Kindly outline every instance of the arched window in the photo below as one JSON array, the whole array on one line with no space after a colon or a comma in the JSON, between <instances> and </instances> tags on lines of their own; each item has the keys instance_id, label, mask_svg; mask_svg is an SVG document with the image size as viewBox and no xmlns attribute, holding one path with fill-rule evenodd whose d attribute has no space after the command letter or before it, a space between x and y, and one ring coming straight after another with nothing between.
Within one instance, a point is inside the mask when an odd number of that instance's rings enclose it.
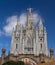
<instances>
[{"instance_id":1,"label":"arched window","mask_svg":"<svg viewBox=\"0 0 55 65\"><path fill-rule=\"evenodd\" d=\"M42 44L40 44L40 48L42 49Z\"/></svg>"},{"instance_id":2,"label":"arched window","mask_svg":"<svg viewBox=\"0 0 55 65\"><path fill-rule=\"evenodd\" d=\"M18 49L18 44L16 44L16 49Z\"/></svg>"}]
</instances>

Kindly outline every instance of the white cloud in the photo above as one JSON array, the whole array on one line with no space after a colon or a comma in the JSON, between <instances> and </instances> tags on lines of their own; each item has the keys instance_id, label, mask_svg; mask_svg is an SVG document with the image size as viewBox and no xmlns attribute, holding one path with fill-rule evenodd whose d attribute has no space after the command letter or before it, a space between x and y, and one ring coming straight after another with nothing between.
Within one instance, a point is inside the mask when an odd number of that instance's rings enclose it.
<instances>
[{"instance_id":1,"label":"white cloud","mask_svg":"<svg viewBox=\"0 0 55 65\"><path fill-rule=\"evenodd\" d=\"M39 18L39 15L36 13L33 14L34 19L34 23L37 24L39 20L40 16Z\"/></svg>"},{"instance_id":2,"label":"white cloud","mask_svg":"<svg viewBox=\"0 0 55 65\"><path fill-rule=\"evenodd\" d=\"M6 19L6 24L3 28L4 31L6 35L11 35L13 28L13 26L14 28L17 23L17 15L9 17ZM23 24L24 27L27 20L27 16L26 13L22 13L18 18L19 19L21 20L19 20L21 24ZM34 23L37 23L39 19L39 18L37 13L34 13L33 15L34 19Z\"/></svg>"},{"instance_id":3,"label":"white cloud","mask_svg":"<svg viewBox=\"0 0 55 65\"><path fill-rule=\"evenodd\" d=\"M24 27L27 19L27 15L24 13L20 15L20 22Z\"/></svg>"},{"instance_id":4,"label":"white cloud","mask_svg":"<svg viewBox=\"0 0 55 65\"><path fill-rule=\"evenodd\" d=\"M3 26L5 27L3 28L6 35L10 35L12 32L14 26L15 28L15 26L17 22L17 16L10 16L12 17L8 17L6 21L7 25Z\"/></svg>"}]
</instances>

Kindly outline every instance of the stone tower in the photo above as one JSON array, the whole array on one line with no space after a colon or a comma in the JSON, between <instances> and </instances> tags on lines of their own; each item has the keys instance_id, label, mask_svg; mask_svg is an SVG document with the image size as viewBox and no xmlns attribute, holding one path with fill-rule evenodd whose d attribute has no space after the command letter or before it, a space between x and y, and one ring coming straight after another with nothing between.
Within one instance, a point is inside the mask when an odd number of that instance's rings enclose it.
<instances>
[{"instance_id":1,"label":"stone tower","mask_svg":"<svg viewBox=\"0 0 55 65\"><path fill-rule=\"evenodd\" d=\"M47 39L47 35L46 28L43 24L41 17L38 24L38 27L37 25L35 29L34 24L34 19L32 11L32 8L29 8L28 11L29 11L27 15L27 19L26 22L27 20L25 28L21 23L20 25L20 21L17 21L17 25L14 27L16 28L14 32L13 30L12 36L11 47L10 54L16 55L23 54L34 54L35 56L39 56L39 54L43 54L47 56L48 56L48 52Z\"/></svg>"},{"instance_id":2,"label":"stone tower","mask_svg":"<svg viewBox=\"0 0 55 65\"><path fill-rule=\"evenodd\" d=\"M47 56L48 56L48 52L47 41L47 34L46 29L43 24L41 17L40 20L38 24L38 27L36 27L36 45L37 43L36 47L36 51L37 55L41 54L41 53L46 55Z\"/></svg>"},{"instance_id":3,"label":"stone tower","mask_svg":"<svg viewBox=\"0 0 55 65\"><path fill-rule=\"evenodd\" d=\"M22 26L18 20L17 23L17 24L15 28L15 31L13 31L12 36L11 46L11 50L10 53L16 55L21 54L22 50L22 44L21 46L22 40Z\"/></svg>"}]
</instances>

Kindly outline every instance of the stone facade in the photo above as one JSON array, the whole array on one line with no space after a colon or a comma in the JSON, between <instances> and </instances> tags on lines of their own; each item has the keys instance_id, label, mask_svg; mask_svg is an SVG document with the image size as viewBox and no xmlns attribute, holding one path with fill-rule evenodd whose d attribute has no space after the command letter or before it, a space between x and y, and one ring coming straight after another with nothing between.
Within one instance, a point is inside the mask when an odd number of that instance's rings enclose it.
<instances>
[{"instance_id":1,"label":"stone facade","mask_svg":"<svg viewBox=\"0 0 55 65\"><path fill-rule=\"evenodd\" d=\"M50 55L49 57L48 49L47 40L47 36L46 27L44 26L41 17L40 19L37 26L36 25L36 29L34 25L34 20L32 12L31 13L32 8L27 9L29 10L29 12L27 16L27 20L25 28L20 22L21 21L17 21L17 24L15 28L15 31L12 32L12 36L11 47L10 52L7 57L5 54L6 50L4 49L2 49L2 57L0 59L0 63L1 61L0 65L1 65L6 62L11 61L20 61L20 60L25 62L26 64L27 62L31 65L37 65L38 63L52 61L50 60L54 58L54 52L52 48L50 51Z\"/></svg>"},{"instance_id":2,"label":"stone facade","mask_svg":"<svg viewBox=\"0 0 55 65\"><path fill-rule=\"evenodd\" d=\"M16 55L16 56L20 54L34 54L34 56L39 56L40 53L42 53L47 56L48 56L48 52L47 41L47 35L46 28L43 24L41 17L38 24L35 29L34 23L34 19L33 15L31 11L31 8L27 9L29 10L29 13L27 15L27 20L25 28L20 22L21 21L17 21L17 24L15 28L15 32L14 30L12 34L12 38L11 45L10 54Z\"/></svg>"}]
</instances>

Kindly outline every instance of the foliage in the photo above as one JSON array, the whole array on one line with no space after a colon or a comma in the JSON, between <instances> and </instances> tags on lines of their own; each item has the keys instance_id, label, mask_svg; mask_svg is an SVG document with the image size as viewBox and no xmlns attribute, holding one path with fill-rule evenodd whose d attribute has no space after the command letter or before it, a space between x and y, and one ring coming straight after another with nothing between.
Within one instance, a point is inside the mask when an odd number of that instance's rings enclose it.
<instances>
[{"instance_id":1,"label":"foliage","mask_svg":"<svg viewBox=\"0 0 55 65\"><path fill-rule=\"evenodd\" d=\"M15 61L10 61L3 64L4 65L24 65L24 62L23 61L13 62Z\"/></svg>"}]
</instances>

